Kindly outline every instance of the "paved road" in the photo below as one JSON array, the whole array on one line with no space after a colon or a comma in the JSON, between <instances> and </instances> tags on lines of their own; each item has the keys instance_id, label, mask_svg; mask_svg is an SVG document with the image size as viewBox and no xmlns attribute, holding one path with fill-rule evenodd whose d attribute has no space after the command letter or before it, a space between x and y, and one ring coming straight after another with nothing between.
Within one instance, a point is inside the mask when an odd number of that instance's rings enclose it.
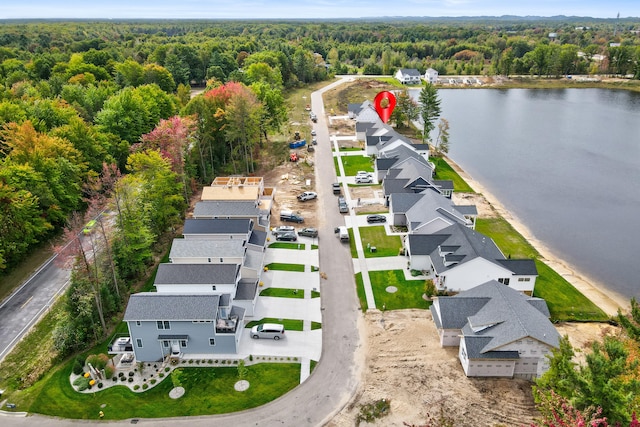
<instances>
[{"instance_id":1,"label":"paved road","mask_svg":"<svg viewBox=\"0 0 640 427\"><path fill-rule=\"evenodd\" d=\"M4 300L0 306L0 361L12 350L15 345L29 329L50 307L59 293L63 291L70 277L70 271L58 268L51 259L20 287Z\"/></svg>"},{"instance_id":2,"label":"paved road","mask_svg":"<svg viewBox=\"0 0 640 427\"><path fill-rule=\"evenodd\" d=\"M217 425L250 426L317 426L325 424L346 405L357 388L360 368L356 362L356 352L360 344L357 324L361 319L355 288L353 266L348 245L342 244L333 232L333 228L345 222L338 210L336 196L332 194L331 183L335 181L335 175L328 130L323 107L322 92L342 83L338 81L311 95L312 109L318 114L318 122L315 126L318 142L316 149L316 189L319 196L319 257L319 271L327 273L327 280L321 280L323 338L322 357L311 376L293 391L266 405L254 409L228 415L163 419L158 420L140 419L138 424L152 424L156 426L186 426L193 427ZM76 426L89 421L60 420L36 415L24 418L0 416L2 426ZM130 425L130 420L108 423Z\"/></svg>"}]
</instances>

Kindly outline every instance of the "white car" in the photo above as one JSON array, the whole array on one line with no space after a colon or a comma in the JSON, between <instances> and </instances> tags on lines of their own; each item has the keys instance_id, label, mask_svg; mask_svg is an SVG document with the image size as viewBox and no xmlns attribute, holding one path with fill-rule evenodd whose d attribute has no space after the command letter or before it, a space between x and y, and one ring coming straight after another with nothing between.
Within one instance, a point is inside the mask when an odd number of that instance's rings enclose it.
<instances>
[{"instance_id":1,"label":"white car","mask_svg":"<svg viewBox=\"0 0 640 427\"><path fill-rule=\"evenodd\" d=\"M306 201L310 200L318 198L317 197L317 193L309 191L308 191L301 194L297 197L299 201Z\"/></svg>"},{"instance_id":2,"label":"white car","mask_svg":"<svg viewBox=\"0 0 640 427\"><path fill-rule=\"evenodd\" d=\"M373 181L373 177L370 175L357 175L355 178L355 183L359 184L362 183L372 183Z\"/></svg>"},{"instance_id":3,"label":"white car","mask_svg":"<svg viewBox=\"0 0 640 427\"><path fill-rule=\"evenodd\" d=\"M358 171L356 175L356 177L361 176L365 177L369 176L373 176L372 172L360 171Z\"/></svg>"},{"instance_id":4,"label":"white car","mask_svg":"<svg viewBox=\"0 0 640 427\"><path fill-rule=\"evenodd\" d=\"M272 232L275 236L277 236L281 234L290 233L295 233L295 228L292 226L279 226L275 228L274 228Z\"/></svg>"}]
</instances>

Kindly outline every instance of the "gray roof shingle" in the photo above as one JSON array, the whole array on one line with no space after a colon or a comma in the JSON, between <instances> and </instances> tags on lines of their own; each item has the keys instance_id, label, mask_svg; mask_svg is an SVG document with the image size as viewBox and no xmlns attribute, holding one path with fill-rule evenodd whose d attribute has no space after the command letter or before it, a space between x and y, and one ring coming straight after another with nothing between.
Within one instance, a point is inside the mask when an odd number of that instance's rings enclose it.
<instances>
[{"instance_id":1,"label":"gray roof shingle","mask_svg":"<svg viewBox=\"0 0 640 427\"><path fill-rule=\"evenodd\" d=\"M201 201L196 203L193 214L194 218L207 217L225 217L229 216L234 217L256 217L260 215L262 210L254 201Z\"/></svg>"},{"instance_id":2,"label":"gray roof shingle","mask_svg":"<svg viewBox=\"0 0 640 427\"><path fill-rule=\"evenodd\" d=\"M193 239L176 238L173 241L170 252L169 258L174 261L178 258L196 258L207 257L211 258L222 257L234 257L243 258L246 250L242 240L238 239L221 240Z\"/></svg>"},{"instance_id":3,"label":"gray roof shingle","mask_svg":"<svg viewBox=\"0 0 640 427\"><path fill-rule=\"evenodd\" d=\"M183 234L248 234L252 227L252 221L246 218L214 219L186 219L184 225ZM216 202L203 202L206 203L218 203Z\"/></svg>"},{"instance_id":4,"label":"gray roof shingle","mask_svg":"<svg viewBox=\"0 0 640 427\"><path fill-rule=\"evenodd\" d=\"M124 316L124 321L146 321L165 320L172 321L215 320L217 314L220 295L204 294L180 295L149 292L144 292L131 295Z\"/></svg>"},{"instance_id":5,"label":"gray roof shingle","mask_svg":"<svg viewBox=\"0 0 640 427\"><path fill-rule=\"evenodd\" d=\"M155 284L165 285L172 284L180 285L197 284L209 284L213 285L226 284L235 284L239 273L239 264L179 264L165 263L159 265L155 279Z\"/></svg>"}]
</instances>

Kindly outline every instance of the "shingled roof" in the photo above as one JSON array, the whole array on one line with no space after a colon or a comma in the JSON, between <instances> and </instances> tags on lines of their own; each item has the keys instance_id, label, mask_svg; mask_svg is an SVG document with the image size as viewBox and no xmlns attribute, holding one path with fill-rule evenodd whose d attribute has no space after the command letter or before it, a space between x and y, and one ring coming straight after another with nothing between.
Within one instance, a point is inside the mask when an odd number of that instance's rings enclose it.
<instances>
[{"instance_id":1,"label":"shingled roof","mask_svg":"<svg viewBox=\"0 0 640 427\"><path fill-rule=\"evenodd\" d=\"M151 292L144 292L131 295L124 317L124 321L148 321L163 320L174 321L215 320L218 309L220 295L200 294L185 295L167 294Z\"/></svg>"}]
</instances>

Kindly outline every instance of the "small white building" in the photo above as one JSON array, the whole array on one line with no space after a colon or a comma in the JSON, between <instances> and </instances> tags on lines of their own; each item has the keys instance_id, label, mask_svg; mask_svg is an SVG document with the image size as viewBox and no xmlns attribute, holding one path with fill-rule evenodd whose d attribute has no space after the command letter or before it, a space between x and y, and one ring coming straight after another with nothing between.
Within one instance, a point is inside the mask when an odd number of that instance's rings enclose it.
<instances>
[{"instance_id":1,"label":"small white building","mask_svg":"<svg viewBox=\"0 0 640 427\"><path fill-rule=\"evenodd\" d=\"M426 70L424 78L425 80L426 81L432 84L436 84L438 80L438 75L439 75L438 71L432 68L430 68Z\"/></svg>"}]
</instances>

